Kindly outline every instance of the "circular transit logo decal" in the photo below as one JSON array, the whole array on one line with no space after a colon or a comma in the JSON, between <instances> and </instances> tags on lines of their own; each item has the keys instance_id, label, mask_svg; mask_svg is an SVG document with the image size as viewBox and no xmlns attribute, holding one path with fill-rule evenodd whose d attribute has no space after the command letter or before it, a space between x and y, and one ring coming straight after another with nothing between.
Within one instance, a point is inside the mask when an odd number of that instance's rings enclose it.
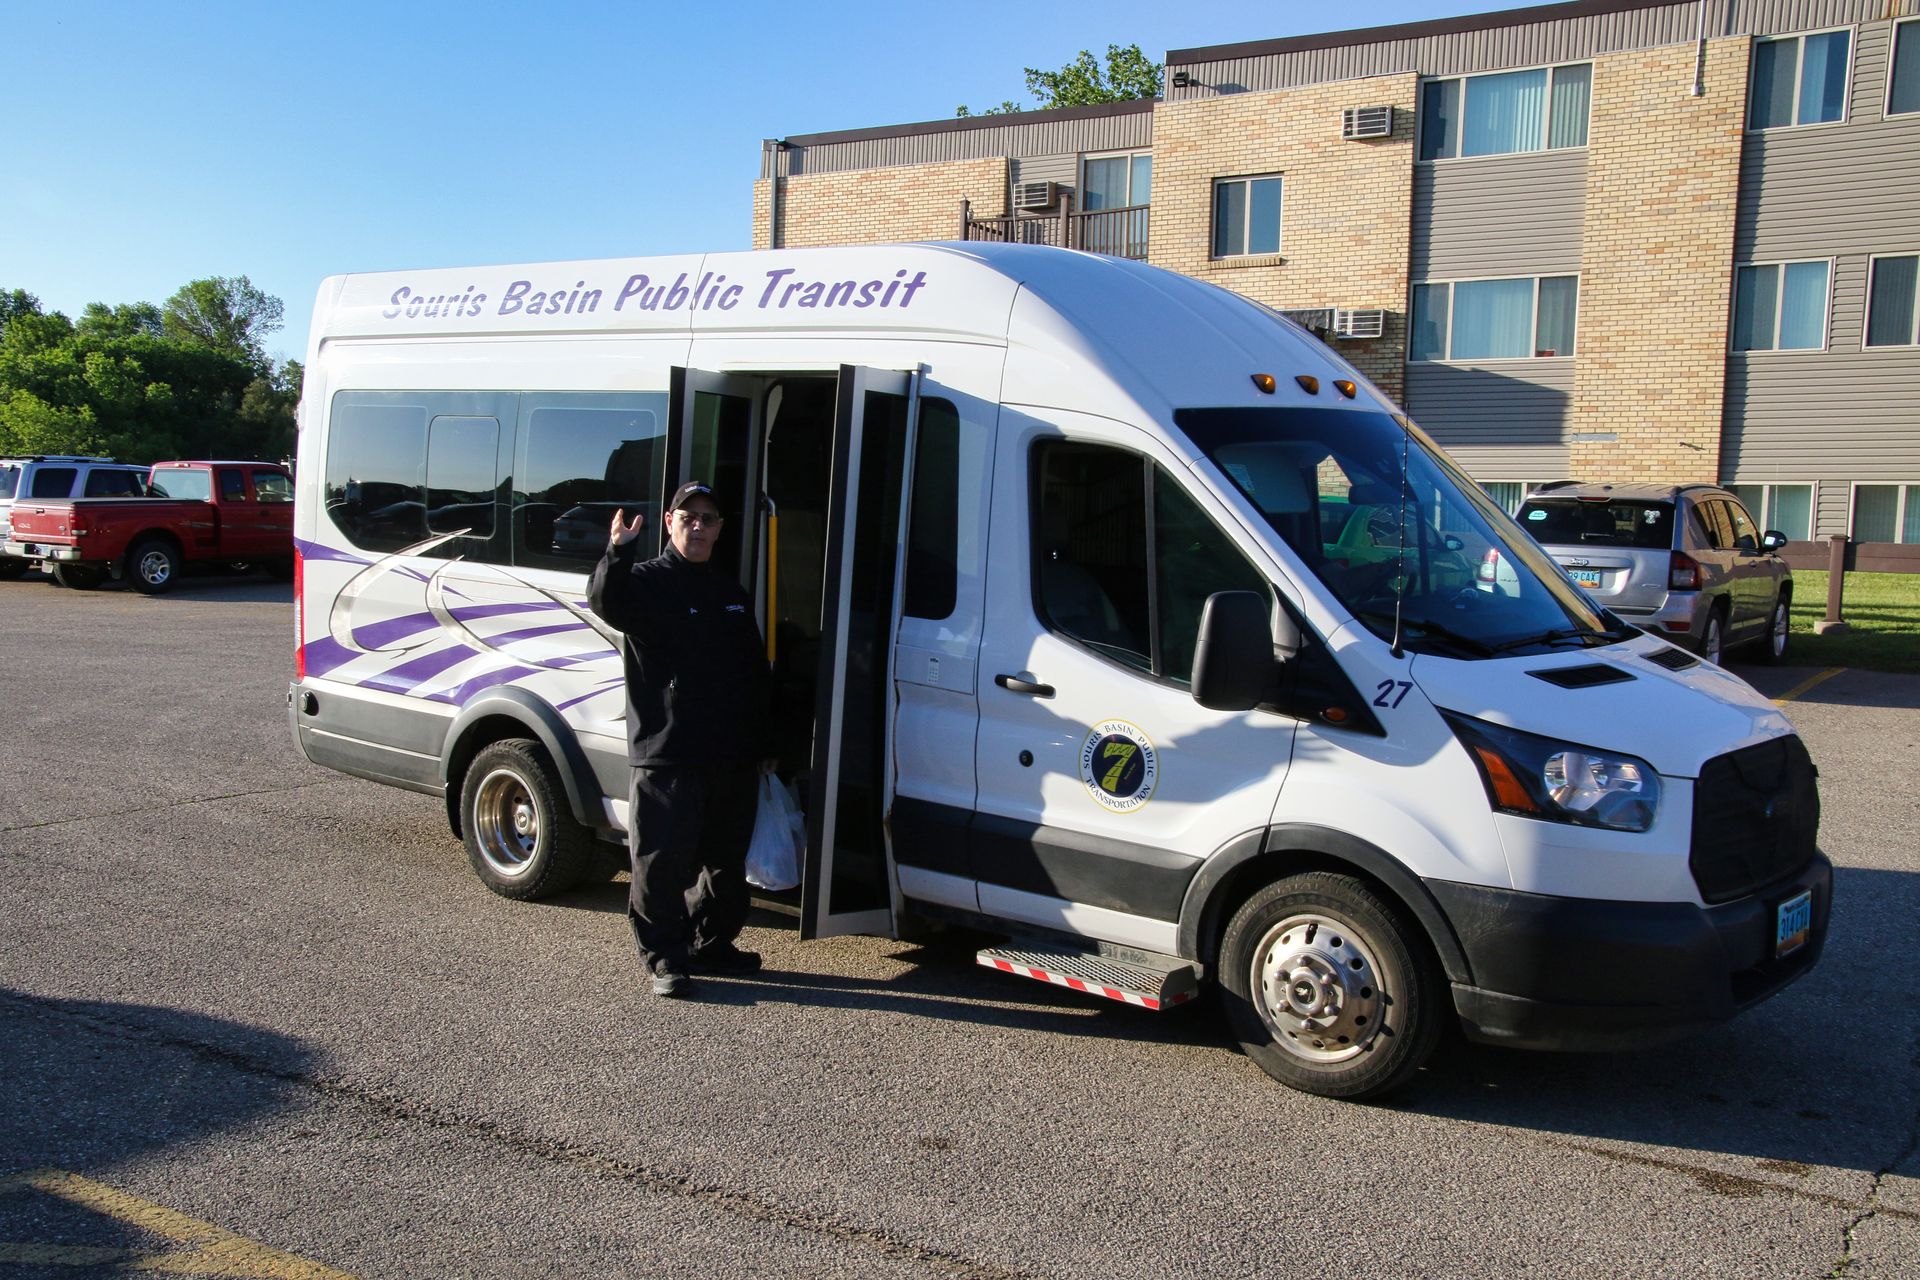
<instances>
[{"instance_id":1,"label":"circular transit logo decal","mask_svg":"<svg viewBox=\"0 0 1920 1280\"><path fill-rule=\"evenodd\" d=\"M1157 757L1152 743L1138 728L1124 721L1110 720L1093 726L1083 746L1080 764L1081 777L1094 799L1107 809L1120 813L1131 812L1146 804L1157 783Z\"/></svg>"}]
</instances>

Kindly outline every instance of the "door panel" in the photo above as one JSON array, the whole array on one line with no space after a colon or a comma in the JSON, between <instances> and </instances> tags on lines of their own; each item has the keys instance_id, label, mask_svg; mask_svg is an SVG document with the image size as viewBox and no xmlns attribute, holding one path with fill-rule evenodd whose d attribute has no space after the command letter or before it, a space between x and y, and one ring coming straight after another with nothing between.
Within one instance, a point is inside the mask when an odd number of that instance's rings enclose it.
<instances>
[{"instance_id":1,"label":"door panel","mask_svg":"<svg viewBox=\"0 0 1920 1280\"><path fill-rule=\"evenodd\" d=\"M1008 414L1002 419L997 447L986 626L979 669L978 799L973 852L983 910L1121 941L1172 935L1139 922L1174 920L1186 882L1205 857L1238 835L1267 826L1292 751L1296 721L1270 712L1225 713L1199 707L1184 684L1197 612L1207 592L1270 575L1245 538L1230 533L1211 516L1204 492L1180 482L1187 468L1145 435L1105 421L1062 414L1052 423Z\"/></svg>"},{"instance_id":2,"label":"door panel","mask_svg":"<svg viewBox=\"0 0 1920 1280\"><path fill-rule=\"evenodd\" d=\"M661 524L655 545L665 548L668 501L681 484L696 479L713 487L725 521L714 552L715 559L730 566L750 596L756 595L760 424L758 386L753 380L705 371L677 368L672 372L670 419L675 425L668 438L661 504Z\"/></svg>"}]
</instances>

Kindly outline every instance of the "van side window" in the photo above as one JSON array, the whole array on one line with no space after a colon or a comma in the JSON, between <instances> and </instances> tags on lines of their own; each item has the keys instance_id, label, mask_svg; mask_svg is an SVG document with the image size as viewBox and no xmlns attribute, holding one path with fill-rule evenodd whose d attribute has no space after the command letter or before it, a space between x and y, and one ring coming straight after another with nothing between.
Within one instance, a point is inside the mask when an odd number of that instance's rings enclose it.
<instances>
[{"instance_id":1,"label":"van side window","mask_svg":"<svg viewBox=\"0 0 1920 1280\"><path fill-rule=\"evenodd\" d=\"M499 421L490 417L439 416L429 422L426 470L426 513L428 532L461 534L476 540L490 539L494 528L495 480L499 432Z\"/></svg>"},{"instance_id":2,"label":"van side window","mask_svg":"<svg viewBox=\"0 0 1920 1280\"><path fill-rule=\"evenodd\" d=\"M1111 658L1180 684L1189 682L1201 615L1208 597L1217 591L1251 590L1271 599L1273 588L1174 479L1140 455L1112 447L1044 441L1036 447L1037 504L1035 598L1043 619L1055 630Z\"/></svg>"},{"instance_id":3,"label":"van side window","mask_svg":"<svg viewBox=\"0 0 1920 1280\"><path fill-rule=\"evenodd\" d=\"M515 394L491 392L443 392L343 391L335 394L330 409L322 500L332 522L360 549L380 553L397 552L428 539L429 423L439 420L451 424L442 430L434 478L440 508L461 508L435 520L449 533L473 526L465 518L480 517L488 534L494 529L491 507L495 479L497 443L499 421L512 418L518 402ZM464 541L436 552L488 563L501 559L486 543ZM484 514L460 497L478 492Z\"/></svg>"},{"instance_id":4,"label":"van side window","mask_svg":"<svg viewBox=\"0 0 1920 1280\"><path fill-rule=\"evenodd\" d=\"M30 487L31 491L27 496L31 498L65 498L70 495L77 473L77 467L41 467L34 472Z\"/></svg>"},{"instance_id":5,"label":"van side window","mask_svg":"<svg viewBox=\"0 0 1920 1280\"><path fill-rule=\"evenodd\" d=\"M659 512L666 396L657 393L601 394L530 393L522 398L512 499L512 559L519 566L588 572L605 550L613 512L624 510L629 519L637 513L646 517L643 545L657 546L661 528Z\"/></svg>"},{"instance_id":6,"label":"van side window","mask_svg":"<svg viewBox=\"0 0 1920 1280\"><path fill-rule=\"evenodd\" d=\"M221 500L225 502L238 502L247 500L243 474L236 470L224 469L219 472L219 483Z\"/></svg>"},{"instance_id":7,"label":"van side window","mask_svg":"<svg viewBox=\"0 0 1920 1280\"><path fill-rule=\"evenodd\" d=\"M952 615L957 599L959 448L960 424L955 405L940 399L922 399L913 474L903 609L907 616L940 620Z\"/></svg>"}]
</instances>

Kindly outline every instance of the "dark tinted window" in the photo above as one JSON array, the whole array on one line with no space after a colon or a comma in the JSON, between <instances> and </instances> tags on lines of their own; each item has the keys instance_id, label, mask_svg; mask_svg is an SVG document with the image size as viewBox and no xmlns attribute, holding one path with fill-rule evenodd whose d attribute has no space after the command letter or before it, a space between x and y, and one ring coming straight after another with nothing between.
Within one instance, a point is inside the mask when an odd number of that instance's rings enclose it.
<instances>
[{"instance_id":1,"label":"dark tinted window","mask_svg":"<svg viewBox=\"0 0 1920 1280\"><path fill-rule=\"evenodd\" d=\"M493 527L490 500L463 501L461 495L492 492L497 448L486 443L487 431L497 443L500 422L513 415L517 397L510 394L482 392L340 392L333 398L329 422L323 500L330 518L355 546L370 551L392 553L427 540L429 424L439 418L457 424L444 431L434 477L442 508L450 509L444 533L471 527L452 515L472 516L477 503L489 532ZM492 546L475 538L444 545L431 554L487 560L498 558ZM444 468L449 480L442 482L438 472Z\"/></svg>"},{"instance_id":2,"label":"dark tinted window","mask_svg":"<svg viewBox=\"0 0 1920 1280\"><path fill-rule=\"evenodd\" d=\"M154 496L183 500L210 501L212 492L212 474L205 468L161 468L153 473L150 483L150 490Z\"/></svg>"},{"instance_id":3,"label":"dark tinted window","mask_svg":"<svg viewBox=\"0 0 1920 1280\"><path fill-rule=\"evenodd\" d=\"M1671 504L1621 501L1589 502L1570 499L1535 499L1524 502L1517 519L1536 541L1544 545L1610 546L1655 549L1671 548L1673 512Z\"/></svg>"},{"instance_id":4,"label":"dark tinted window","mask_svg":"<svg viewBox=\"0 0 1920 1280\"><path fill-rule=\"evenodd\" d=\"M246 501L245 484L243 474L236 470L228 469L219 472L219 481L222 501Z\"/></svg>"},{"instance_id":5,"label":"dark tinted window","mask_svg":"<svg viewBox=\"0 0 1920 1280\"><path fill-rule=\"evenodd\" d=\"M1151 665L1145 464L1141 456L1104 446L1046 442L1037 447L1037 507L1035 597L1042 617L1052 628L1098 652L1146 671Z\"/></svg>"},{"instance_id":6,"label":"dark tinted window","mask_svg":"<svg viewBox=\"0 0 1920 1280\"><path fill-rule=\"evenodd\" d=\"M657 547L666 395L645 393L611 395L546 393L523 396L513 491L513 562L519 565L588 572L605 550L614 511L646 515L645 545Z\"/></svg>"},{"instance_id":7,"label":"dark tinted window","mask_svg":"<svg viewBox=\"0 0 1920 1280\"><path fill-rule=\"evenodd\" d=\"M64 498L70 496L77 473L77 467L41 467L34 472L31 480L29 498Z\"/></svg>"},{"instance_id":8,"label":"dark tinted window","mask_svg":"<svg viewBox=\"0 0 1920 1280\"><path fill-rule=\"evenodd\" d=\"M440 416L429 423L426 474L427 526L431 533L453 533L484 540L491 537L494 528L495 478L500 426L496 418Z\"/></svg>"},{"instance_id":9,"label":"dark tinted window","mask_svg":"<svg viewBox=\"0 0 1920 1280\"><path fill-rule=\"evenodd\" d=\"M251 474L256 500L265 503L278 503L291 502L293 498L290 482L283 473L271 470L256 470Z\"/></svg>"},{"instance_id":10,"label":"dark tinted window","mask_svg":"<svg viewBox=\"0 0 1920 1280\"><path fill-rule=\"evenodd\" d=\"M1154 570L1156 577L1155 610L1159 625L1160 659L1155 669L1169 678L1186 683L1190 678L1202 612L1209 596L1220 591L1251 591L1265 596L1271 590L1264 576L1252 566L1192 498L1162 471L1154 470Z\"/></svg>"},{"instance_id":11,"label":"dark tinted window","mask_svg":"<svg viewBox=\"0 0 1920 1280\"><path fill-rule=\"evenodd\" d=\"M1758 534L1754 524L1747 512L1739 503L1730 501L1722 504L1731 520L1734 543L1744 549L1758 551Z\"/></svg>"},{"instance_id":12,"label":"dark tinted window","mask_svg":"<svg viewBox=\"0 0 1920 1280\"><path fill-rule=\"evenodd\" d=\"M85 497L109 497L142 496L146 491L144 474L120 468L95 468L88 475L85 486Z\"/></svg>"},{"instance_id":13,"label":"dark tinted window","mask_svg":"<svg viewBox=\"0 0 1920 1280\"><path fill-rule=\"evenodd\" d=\"M935 619L950 617L957 600L959 421L957 410L949 401L926 398L921 404L914 469L903 609L908 616Z\"/></svg>"},{"instance_id":14,"label":"dark tinted window","mask_svg":"<svg viewBox=\"0 0 1920 1280\"><path fill-rule=\"evenodd\" d=\"M1717 550L1731 549L1735 543L1732 522L1721 501L1706 501L1695 504L1694 511L1704 533L1706 545Z\"/></svg>"}]
</instances>

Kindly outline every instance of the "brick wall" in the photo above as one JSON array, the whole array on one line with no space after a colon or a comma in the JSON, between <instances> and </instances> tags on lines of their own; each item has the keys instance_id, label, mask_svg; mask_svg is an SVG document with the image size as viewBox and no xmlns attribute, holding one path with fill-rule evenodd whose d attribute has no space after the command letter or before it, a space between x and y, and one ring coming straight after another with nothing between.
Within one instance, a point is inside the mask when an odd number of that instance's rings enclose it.
<instances>
[{"instance_id":1,"label":"brick wall","mask_svg":"<svg viewBox=\"0 0 1920 1280\"><path fill-rule=\"evenodd\" d=\"M1009 162L1003 156L968 160L780 178L781 248L919 240L952 240L960 237L960 204L971 199L975 216L998 216L1005 212ZM772 179L755 183L753 241L755 249L771 246Z\"/></svg>"},{"instance_id":2,"label":"brick wall","mask_svg":"<svg viewBox=\"0 0 1920 1280\"><path fill-rule=\"evenodd\" d=\"M1335 340L1333 347L1397 400L1404 390L1416 76L1411 73L1161 104L1155 111L1150 262L1202 279L1279 308L1378 307L1387 311L1385 335L1378 340ZM1213 259L1211 233L1214 178L1282 173L1281 254L1262 259ZM1381 105L1395 107L1394 132L1390 138L1348 141L1340 137L1343 108Z\"/></svg>"},{"instance_id":3,"label":"brick wall","mask_svg":"<svg viewBox=\"0 0 1920 1280\"><path fill-rule=\"evenodd\" d=\"M1614 433L1616 440L1571 440L1572 475L1593 480L1717 481L1735 221L1749 52L1747 37L1709 41L1703 97L1690 96L1696 53L1694 45L1669 46L1594 59L1575 386L1568 424L1570 436Z\"/></svg>"}]
</instances>

